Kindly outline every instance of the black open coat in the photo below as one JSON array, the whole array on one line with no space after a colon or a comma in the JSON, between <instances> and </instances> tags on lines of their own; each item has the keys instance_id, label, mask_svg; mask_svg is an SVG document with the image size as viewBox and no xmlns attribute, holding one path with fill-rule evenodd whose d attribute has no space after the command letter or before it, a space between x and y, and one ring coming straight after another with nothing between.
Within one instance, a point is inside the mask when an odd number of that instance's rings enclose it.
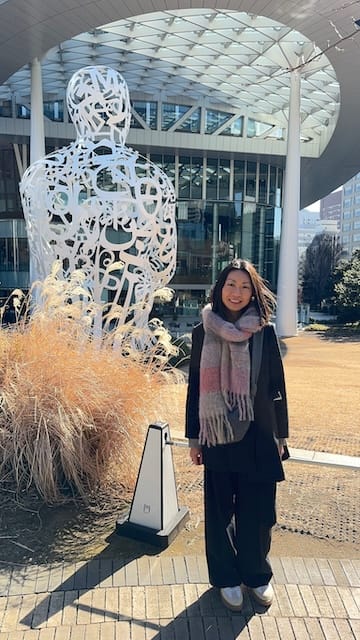
<instances>
[{"instance_id":1,"label":"black open coat","mask_svg":"<svg viewBox=\"0 0 360 640\"><path fill-rule=\"evenodd\" d=\"M264 332L262 357L254 402L254 419L246 435L242 441L213 447L203 447L204 463L213 469L244 472L255 481L279 481L284 479L284 474L275 438L288 438L288 417L284 373L278 341L273 325L267 325L261 330ZM199 420L199 404L200 360L204 337L203 325L199 324L193 329L192 338L192 345L186 406L186 437L190 439L198 439L200 427Z\"/></svg>"}]
</instances>

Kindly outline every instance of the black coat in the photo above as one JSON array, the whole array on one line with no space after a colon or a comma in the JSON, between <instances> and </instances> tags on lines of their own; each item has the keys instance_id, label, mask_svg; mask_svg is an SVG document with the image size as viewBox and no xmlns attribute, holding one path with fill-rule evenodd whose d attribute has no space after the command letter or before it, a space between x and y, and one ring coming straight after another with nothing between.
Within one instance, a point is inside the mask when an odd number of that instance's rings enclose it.
<instances>
[{"instance_id":1,"label":"black coat","mask_svg":"<svg viewBox=\"0 0 360 640\"><path fill-rule=\"evenodd\" d=\"M275 331L272 325L266 325L264 329L262 357L254 402L254 419L244 439L240 442L210 447L203 447L204 462L213 468L225 469L237 471L244 470L260 480L282 480L284 476L275 438L288 438L288 417L284 373L279 345ZM186 437L190 439L198 439L200 427L199 420L199 401L200 361L204 335L203 325L199 324L193 329L192 338L192 345L186 406Z\"/></svg>"}]
</instances>

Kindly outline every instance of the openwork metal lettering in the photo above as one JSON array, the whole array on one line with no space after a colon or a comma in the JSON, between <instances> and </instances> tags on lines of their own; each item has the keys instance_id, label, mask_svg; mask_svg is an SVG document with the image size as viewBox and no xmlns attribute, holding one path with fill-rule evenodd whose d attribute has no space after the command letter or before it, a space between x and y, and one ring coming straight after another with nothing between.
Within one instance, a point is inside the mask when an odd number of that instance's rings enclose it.
<instances>
[{"instance_id":1,"label":"openwork metal lettering","mask_svg":"<svg viewBox=\"0 0 360 640\"><path fill-rule=\"evenodd\" d=\"M175 271L176 259L175 194L171 181L161 169L125 144L130 125L131 111L127 83L116 70L102 66L80 68L70 80L67 92L68 109L77 131L77 137L75 141L32 164L25 173L20 185L21 195L28 233L31 256L35 277L42 280L48 275L55 260L61 260L65 279L73 270L81 268L86 277L86 284L96 304L121 308L120 322L139 329L147 327L155 291L169 283ZM96 333L102 332L103 319L100 315L97 319Z\"/></svg>"}]
</instances>

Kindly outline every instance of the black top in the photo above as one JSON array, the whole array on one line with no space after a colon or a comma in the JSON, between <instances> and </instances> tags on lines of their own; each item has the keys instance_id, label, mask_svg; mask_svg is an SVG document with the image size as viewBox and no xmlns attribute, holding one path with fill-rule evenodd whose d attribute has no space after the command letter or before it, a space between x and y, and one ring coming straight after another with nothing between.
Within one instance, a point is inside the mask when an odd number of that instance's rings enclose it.
<instances>
[{"instance_id":1,"label":"black top","mask_svg":"<svg viewBox=\"0 0 360 640\"><path fill-rule=\"evenodd\" d=\"M284 374L280 350L276 334L272 325L268 325L263 328L263 350L257 385L257 389L254 401L254 420L244 438L239 442L208 447L203 447L204 464L211 469L222 471L235 471L246 475L254 481L279 481L284 479L284 473L275 438L286 438L288 434L288 417ZM199 402L200 360L204 337L203 325L199 324L193 329L192 338L192 347L189 371L189 377L186 406L186 437L193 439L198 439L200 427L199 420Z\"/></svg>"}]
</instances>

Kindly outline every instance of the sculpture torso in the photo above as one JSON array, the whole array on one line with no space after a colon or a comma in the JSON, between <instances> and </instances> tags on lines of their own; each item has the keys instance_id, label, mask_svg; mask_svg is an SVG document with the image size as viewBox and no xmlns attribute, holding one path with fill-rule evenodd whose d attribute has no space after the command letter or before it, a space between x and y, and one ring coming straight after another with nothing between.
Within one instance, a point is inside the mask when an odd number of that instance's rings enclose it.
<instances>
[{"instance_id":1,"label":"sculpture torso","mask_svg":"<svg viewBox=\"0 0 360 640\"><path fill-rule=\"evenodd\" d=\"M175 195L171 182L161 169L115 139L114 135L103 137L92 135L77 140L69 145L51 153L29 167L22 180L21 189L25 217L27 222L30 248L39 279L47 277L54 259L61 259L65 278L75 269L81 268L85 274L87 284L95 302L121 305L123 312L122 322L127 321L139 327L147 325L155 290L169 283L174 273L176 260ZM100 68L103 75L108 68ZM134 309L129 319L130 307Z\"/></svg>"}]
</instances>

